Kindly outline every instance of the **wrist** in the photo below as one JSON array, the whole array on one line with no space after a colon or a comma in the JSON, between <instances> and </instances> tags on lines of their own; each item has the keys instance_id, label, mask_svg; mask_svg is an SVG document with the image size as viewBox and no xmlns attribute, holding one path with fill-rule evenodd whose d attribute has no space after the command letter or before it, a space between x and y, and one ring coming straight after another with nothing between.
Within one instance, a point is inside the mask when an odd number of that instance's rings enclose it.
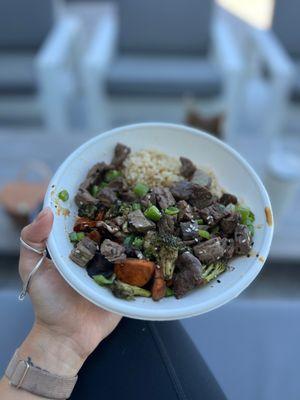
<instances>
[{"instance_id":1,"label":"wrist","mask_svg":"<svg viewBox=\"0 0 300 400\"><path fill-rule=\"evenodd\" d=\"M57 375L67 377L72 377L76 376L79 370L88 356L82 354L77 350L76 345L70 338L52 331L46 327L35 323L31 331L19 349L19 356L35 366Z\"/></svg>"}]
</instances>

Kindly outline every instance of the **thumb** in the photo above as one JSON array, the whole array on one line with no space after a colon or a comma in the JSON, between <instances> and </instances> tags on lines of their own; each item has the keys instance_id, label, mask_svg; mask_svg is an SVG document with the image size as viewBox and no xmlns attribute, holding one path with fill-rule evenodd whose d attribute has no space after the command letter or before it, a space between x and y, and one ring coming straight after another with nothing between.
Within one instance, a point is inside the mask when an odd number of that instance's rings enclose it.
<instances>
[{"instance_id":1,"label":"thumb","mask_svg":"<svg viewBox=\"0 0 300 400\"><path fill-rule=\"evenodd\" d=\"M29 225L24 228L21 233L21 238L29 245L38 250L45 250L45 243L50 233L52 227L53 221L53 214L50 208L47 207L41 211L33 222ZM38 254L29 249L28 249L21 245L19 268L21 277L27 276L28 274L34 267L41 257L42 256Z\"/></svg>"}]
</instances>

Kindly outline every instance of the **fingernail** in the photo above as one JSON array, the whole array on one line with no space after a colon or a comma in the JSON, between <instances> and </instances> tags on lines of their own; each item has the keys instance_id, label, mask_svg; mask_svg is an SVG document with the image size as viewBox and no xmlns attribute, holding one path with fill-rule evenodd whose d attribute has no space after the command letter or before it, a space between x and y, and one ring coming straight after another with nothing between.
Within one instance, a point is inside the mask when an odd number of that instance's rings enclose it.
<instances>
[{"instance_id":1,"label":"fingernail","mask_svg":"<svg viewBox=\"0 0 300 400\"><path fill-rule=\"evenodd\" d=\"M50 209L51 208L47 207L43 209L37 216L34 221L35 222L36 222L40 221L43 217L49 213Z\"/></svg>"}]
</instances>

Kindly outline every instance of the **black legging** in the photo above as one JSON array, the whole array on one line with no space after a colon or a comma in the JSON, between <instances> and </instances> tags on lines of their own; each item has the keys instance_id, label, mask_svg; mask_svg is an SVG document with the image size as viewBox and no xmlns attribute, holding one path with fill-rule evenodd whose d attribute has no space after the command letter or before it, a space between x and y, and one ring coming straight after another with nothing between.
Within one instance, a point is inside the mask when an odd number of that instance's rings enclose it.
<instances>
[{"instance_id":1,"label":"black legging","mask_svg":"<svg viewBox=\"0 0 300 400\"><path fill-rule=\"evenodd\" d=\"M115 400L119 399L132 400L224 400L225 396L200 354L184 330L178 322L149 322L123 318L116 330L106 339L99 346L87 360L80 372L78 382L70 399L75 400Z\"/></svg>"}]
</instances>

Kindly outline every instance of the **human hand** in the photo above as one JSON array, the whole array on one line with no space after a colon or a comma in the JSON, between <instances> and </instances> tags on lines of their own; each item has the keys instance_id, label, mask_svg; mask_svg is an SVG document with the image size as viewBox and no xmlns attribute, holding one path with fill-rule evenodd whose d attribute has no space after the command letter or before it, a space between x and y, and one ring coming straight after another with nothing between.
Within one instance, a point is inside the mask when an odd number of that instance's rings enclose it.
<instances>
[{"instance_id":1,"label":"human hand","mask_svg":"<svg viewBox=\"0 0 300 400\"><path fill-rule=\"evenodd\" d=\"M81 296L68 285L57 271L52 261L46 259L43 264L31 280L29 288L29 293L35 312L35 325L20 349L22 356L31 358L34 364L51 372L61 375L71 376L75 375L87 357L106 336L113 331L120 320L120 316L106 311L96 306ZM31 246L37 249L43 249L52 227L53 217L52 211L48 208L41 212L34 222L23 229L21 235L22 239ZM27 278L29 273L37 263L41 256L22 246L20 254L19 271L23 281Z\"/></svg>"}]
</instances>

